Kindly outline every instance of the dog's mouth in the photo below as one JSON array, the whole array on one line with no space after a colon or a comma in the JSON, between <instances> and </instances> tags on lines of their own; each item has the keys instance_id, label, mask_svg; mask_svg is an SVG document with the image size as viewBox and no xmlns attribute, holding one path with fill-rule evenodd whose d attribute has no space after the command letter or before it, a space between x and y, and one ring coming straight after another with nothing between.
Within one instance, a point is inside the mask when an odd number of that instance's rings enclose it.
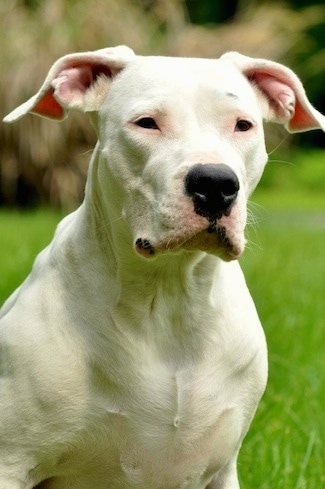
<instances>
[{"instance_id":1,"label":"dog's mouth","mask_svg":"<svg viewBox=\"0 0 325 489\"><path fill-rule=\"evenodd\" d=\"M229 261L238 259L244 250L245 244L244 236L240 233L227 229L227 227L218 221L211 222L208 226L195 232L175 233L167 238L155 241L147 237L140 237L136 239L135 244L136 251L145 258L150 258L155 257L158 253L179 252L183 250L192 251L203 251L217 256L221 258L225 261Z\"/></svg>"}]
</instances>

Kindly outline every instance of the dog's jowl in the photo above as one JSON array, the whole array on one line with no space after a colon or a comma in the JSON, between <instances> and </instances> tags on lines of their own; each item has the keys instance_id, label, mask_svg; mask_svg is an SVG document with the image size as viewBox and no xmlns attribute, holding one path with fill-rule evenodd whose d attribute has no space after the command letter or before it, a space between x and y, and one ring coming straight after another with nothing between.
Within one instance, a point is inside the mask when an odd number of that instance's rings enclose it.
<instances>
[{"instance_id":1,"label":"dog's jowl","mask_svg":"<svg viewBox=\"0 0 325 489\"><path fill-rule=\"evenodd\" d=\"M312 107L297 76L290 69L273 62L229 53L216 60L137 56L129 48L123 46L91 52L70 54L56 61L38 93L5 118L10 123L29 113L62 120L73 109L89 113L99 137L89 168L84 203L60 223L51 244L39 254L28 278L3 306L0 315L0 489L239 489L236 464L239 449L267 383L267 353L263 331L237 260L245 248L246 202L258 183L267 160L262 121L276 121L292 132L325 129L325 117Z\"/></svg>"}]
</instances>

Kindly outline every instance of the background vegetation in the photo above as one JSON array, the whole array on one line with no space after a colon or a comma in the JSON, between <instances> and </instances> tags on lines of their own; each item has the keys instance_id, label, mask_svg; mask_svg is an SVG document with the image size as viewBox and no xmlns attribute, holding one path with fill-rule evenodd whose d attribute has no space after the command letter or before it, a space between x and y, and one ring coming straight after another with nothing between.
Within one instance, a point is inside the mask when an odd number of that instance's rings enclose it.
<instances>
[{"instance_id":1,"label":"background vegetation","mask_svg":"<svg viewBox=\"0 0 325 489\"><path fill-rule=\"evenodd\" d=\"M250 207L249 245L241 262L265 330L269 347L270 373L268 387L241 452L239 470L243 488L260 489L325 489L325 425L323 412L325 403L325 303L324 299L325 253L325 167L324 134L318 131L305 135L287 136L280 126L266 129L270 160ZM290 66L302 77L312 103L325 113L325 6L323 1L293 0L285 3L276 1L154 0L8 0L0 3L0 24L3 34L0 46L0 115L4 115L35 93L52 63L67 52L91 50L106 46L126 43L140 53L217 57L226 50L238 50L253 56L273 58ZM11 126L0 125L0 231L0 305L27 275L37 252L49 242L62 213L75 207L81 199L90 152L95 142L94 135L85 116L73 114L61 124L30 116ZM35 210L22 213L21 209L33 206Z\"/></svg>"}]
</instances>

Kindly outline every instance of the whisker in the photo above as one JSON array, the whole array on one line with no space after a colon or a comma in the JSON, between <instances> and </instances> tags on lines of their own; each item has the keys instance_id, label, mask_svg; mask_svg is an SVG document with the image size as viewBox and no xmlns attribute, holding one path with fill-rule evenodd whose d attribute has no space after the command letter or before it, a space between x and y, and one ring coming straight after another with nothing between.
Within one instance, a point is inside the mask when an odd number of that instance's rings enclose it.
<instances>
[{"instance_id":1,"label":"whisker","mask_svg":"<svg viewBox=\"0 0 325 489\"><path fill-rule=\"evenodd\" d=\"M250 239L249 239L246 244L246 250L250 252L251 254L255 256L256 254L256 250L260 251L259 252L263 250L263 246L258 242L253 241Z\"/></svg>"},{"instance_id":2,"label":"whisker","mask_svg":"<svg viewBox=\"0 0 325 489\"><path fill-rule=\"evenodd\" d=\"M283 138L274 149L269 152L268 155L269 156L275 152L286 140L289 136L289 134L286 134Z\"/></svg>"},{"instance_id":3,"label":"whisker","mask_svg":"<svg viewBox=\"0 0 325 489\"><path fill-rule=\"evenodd\" d=\"M93 154L94 149L93 148L88 150L87 150L83 152L79 153L79 156L84 156Z\"/></svg>"},{"instance_id":4,"label":"whisker","mask_svg":"<svg viewBox=\"0 0 325 489\"><path fill-rule=\"evenodd\" d=\"M248 237L246 236L247 241L246 245L246 249L250 251L254 255L256 250L262 251L262 246L259 240L259 224L265 220L267 211L264 207L257 203L252 201L248 201L247 208L247 217ZM252 240L252 235L256 240L258 241Z\"/></svg>"},{"instance_id":5,"label":"whisker","mask_svg":"<svg viewBox=\"0 0 325 489\"><path fill-rule=\"evenodd\" d=\"M291 166L295 166L295 163L289 161L283 160L275 160L271 159L273 160L269 160L269 163L281 163L286 164Z\"/></svg>"},{"instance_id":6,"label":"whisker","mask_svg":"<svg viewBox=\"0 0 325 489\"><path fill-rule=\"evenodd\" d=\"M247 208L247 221L248 225L255 224L257 224L264 221L265 219L265 215L269 213L268 212L264 207L256 202L252 201L248 201Z\"/></svg>"},{"instance_id":7,"label":"whisker","mask_svg":"<svg viewBox=\"0 0 325 489\"><path fill-rule=\"evenodd\" d=\"M97 229L102 230L110 226L110 225L123 219L123 216L121 216L114 219L106 220L103 223L102 221L101 225L97 227L99 228Z\"/></svg>"}]
</instances>

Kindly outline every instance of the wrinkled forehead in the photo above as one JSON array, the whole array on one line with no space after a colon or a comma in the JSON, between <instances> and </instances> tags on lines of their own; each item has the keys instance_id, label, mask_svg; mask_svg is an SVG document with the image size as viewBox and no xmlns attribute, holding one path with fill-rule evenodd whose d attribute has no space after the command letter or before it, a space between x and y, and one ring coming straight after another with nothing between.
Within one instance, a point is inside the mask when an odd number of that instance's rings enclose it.
<instances>
[{"instance_id":1,"label":"wrinkled forehead","mask_svg":"<svg viewBox=\"0 0 325 489\"><path fill-rule=\"evenodd\" d=\"M257 104L254 90L243 74L238 71L232 64L225 60L161 57L143 57L139 56L119 75L111 94L117 97L122 106L125 99L130 103L138 101L156 101L157 104L182 99L190 103L194 100L205 98L227 104L243 104L249 107L253 104Z\"/></svg>"}]
</instances>

